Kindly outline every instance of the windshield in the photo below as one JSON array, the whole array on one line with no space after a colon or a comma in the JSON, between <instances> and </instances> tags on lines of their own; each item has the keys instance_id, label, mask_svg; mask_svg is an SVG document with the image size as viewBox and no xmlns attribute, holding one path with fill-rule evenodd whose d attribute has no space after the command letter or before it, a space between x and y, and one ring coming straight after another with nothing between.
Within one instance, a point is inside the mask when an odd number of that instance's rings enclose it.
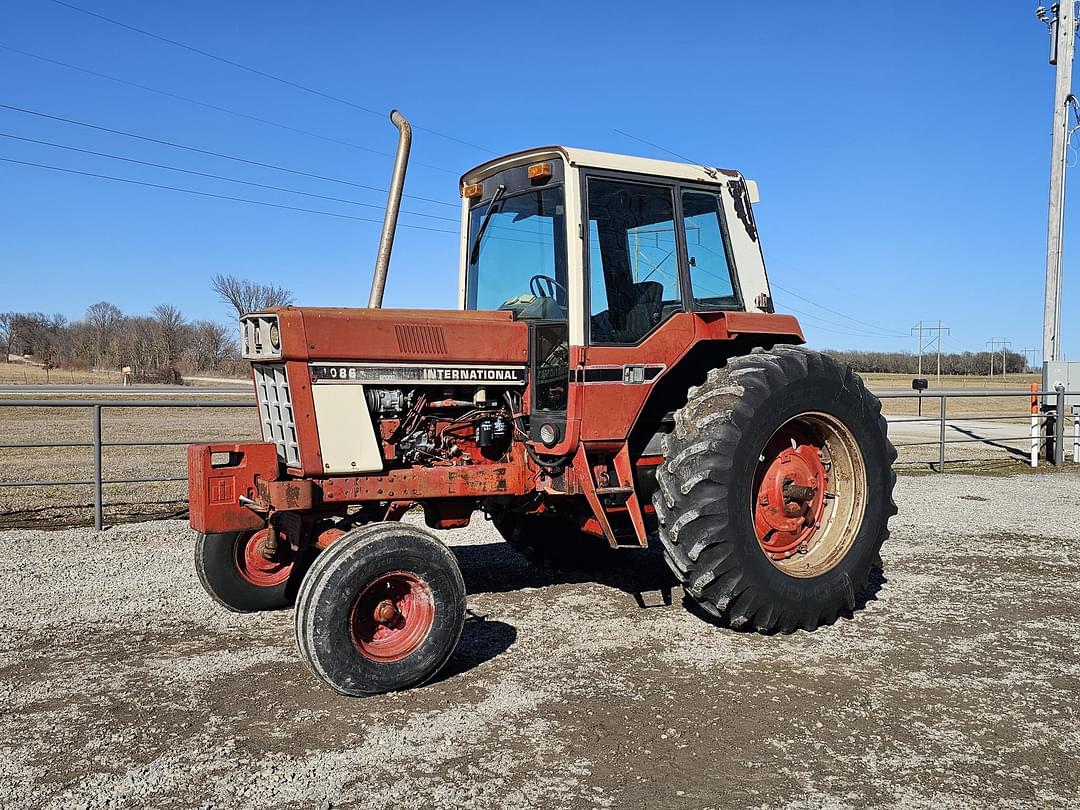
<instances>
[{"instance_id":1,"label":"windshield","mask_svg":"<svg viewBox=\"0 0 1080 810\"><path fill-rule=\"evenodd\" d=\"M560 320L567 317L567 281L563 192L561 187L549 187L520 193L508 193L496 200L488 218L490 202L479 203L470 210L468 259L476 258L467 267L466 309L478 310L514 310L520 318ZM486 217L489 221L481 234L481 227Z\"/></svg>"}]
</instances>

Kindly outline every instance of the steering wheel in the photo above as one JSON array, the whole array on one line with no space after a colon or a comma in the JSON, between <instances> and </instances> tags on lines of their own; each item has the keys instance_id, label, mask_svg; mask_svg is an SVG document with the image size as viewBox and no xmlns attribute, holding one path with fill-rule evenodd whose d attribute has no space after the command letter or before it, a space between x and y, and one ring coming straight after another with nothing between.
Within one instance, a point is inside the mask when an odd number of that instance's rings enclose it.
<instances>
[{"instance_id":1,"label":"steering wheel","mask_svg":"<svg viewBox=\"0 0 1080 810\"><path fill-rule=\"evenodd\" d=\"M562 291L564 301L569 297L565 286L552 277L544 275L535 275L530 279L529 286L530 290L537 298L544 298L557 299L556 292Z\"/></svg>"}]
</instances>

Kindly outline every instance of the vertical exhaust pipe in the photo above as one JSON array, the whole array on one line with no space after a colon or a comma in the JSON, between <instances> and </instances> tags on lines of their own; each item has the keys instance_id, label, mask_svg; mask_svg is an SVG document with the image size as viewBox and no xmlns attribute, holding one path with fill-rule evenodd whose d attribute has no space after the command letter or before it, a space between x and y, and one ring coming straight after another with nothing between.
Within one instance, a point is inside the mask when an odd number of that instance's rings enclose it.
<instances>
[{"instance_id":1,"label":"vertical exhaust pipe","mask_svg":"<svg viewBox=\"0 0 1080 810\"><path fill-rule=\"evenodd\" d=\"M387 201L387 206L379 246L368 304L368 308L381 308L386 280L394 241L412 138L412 131L409 122L397 110L393 110L390 117L392 122L399 130L399 139Z\"/></svg>"}]
</instances>

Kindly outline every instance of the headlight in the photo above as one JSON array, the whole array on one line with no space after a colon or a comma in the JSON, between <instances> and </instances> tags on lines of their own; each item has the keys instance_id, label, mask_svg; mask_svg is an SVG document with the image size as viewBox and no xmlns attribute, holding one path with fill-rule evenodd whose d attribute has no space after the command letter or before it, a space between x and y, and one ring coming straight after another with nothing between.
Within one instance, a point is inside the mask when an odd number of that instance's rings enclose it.
<instances>
[{"instance_id":1,"label":"headlight","mask_svg":"<svg viewBox=\"0 0 1080 810\"><path fill-rule=\"evenodd\" d=\"M278 325L276 322L271 325L269 334L270 336L270 341L272 348L276 351L280 349L280 334Z\"/></svg>"},{"instance_id":2,"label":"headlight","mask_svg":"<svg viewBox=\"0 0 1080 810\"><path fill-rule=\"evenodd\" d=\"M540 439L546 446L551 447L557 443L558 439L558 430L556 426L548 423L541 426L539 433Z\"/></svg>"}]
</instances>

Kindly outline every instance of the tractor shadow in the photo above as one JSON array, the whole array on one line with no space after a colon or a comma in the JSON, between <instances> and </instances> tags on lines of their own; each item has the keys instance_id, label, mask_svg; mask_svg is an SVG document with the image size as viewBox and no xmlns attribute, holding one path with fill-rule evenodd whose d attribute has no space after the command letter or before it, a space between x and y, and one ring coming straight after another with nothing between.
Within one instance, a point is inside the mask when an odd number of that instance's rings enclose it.
<instances>
[{"instance_id":1,"label":"tractor shadow","mask_svg":"<svg viewBox=\"0 0 1080 810\"><path fill-rule=\"evenodd\" d=\"M468 593L507 593L525 589L567 584L595 583L620 590L633 596L641 609L672 604L672 589L678 584L664 562L660 549L652 546L646 549L626 549L607 552L598 556L586 555L572 566L558 567L531 563L505 542L452 547L461 569Z\"/></svg>"},{"instance_id":2,"label":"tractor shadow","mask_svg":"<svg viewBox=\"0 0 1080 810\"><path fill-rule=\"evenodd\" d=\"M507 651L515 642L518 634L516 628L504 622L488 619L469 610L463 628L461 636L453 653L445 665L429 683L434 684L465 673L497 657Z\"/></svg>"}]
</instances>

